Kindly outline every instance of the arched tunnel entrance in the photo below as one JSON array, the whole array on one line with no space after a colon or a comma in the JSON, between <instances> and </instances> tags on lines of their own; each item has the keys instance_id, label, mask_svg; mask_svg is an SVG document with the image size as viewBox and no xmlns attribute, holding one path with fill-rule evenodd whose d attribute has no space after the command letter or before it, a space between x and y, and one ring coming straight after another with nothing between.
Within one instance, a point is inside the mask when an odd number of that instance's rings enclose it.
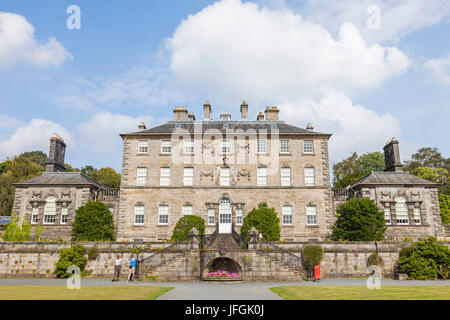
<instances>
[{"instance_id":1,"label":"arched tunnel entrance","mask_svg":"<svg viewBox=\"0 0 450 320\"><path fill-rule=\"evenodd\" d=\"M239 264L234 260L230 258L224 257L219 257L221 258L216 258L212 260L207 264L206 268L209 273L211 273L224 270L229 272L230 273L237 273L241 278L242 276L242 269Z\"/></svg>"}]
</instances>

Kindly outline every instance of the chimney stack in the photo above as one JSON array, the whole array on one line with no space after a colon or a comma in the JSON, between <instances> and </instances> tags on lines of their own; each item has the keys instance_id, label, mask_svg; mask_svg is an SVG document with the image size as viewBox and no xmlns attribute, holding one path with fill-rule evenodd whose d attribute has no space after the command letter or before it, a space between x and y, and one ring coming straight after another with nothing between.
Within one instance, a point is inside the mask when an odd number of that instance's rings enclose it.
<instances>
[{"instance_id":1,"label":"chimney stack","mask_svg":"<svg viewBox=\"0 0 450 320\"><path fill-rule=\"evenodd\" d=\"M66 145L61 137L55 133L50 139L50 145L49 154L46 165L45 172L64 172L65 170L64 164L65 160L65 153Z\"/></svg>"},{"instance_id":2,"label":"chimney stack","mask_svg":"<svg viewBox=\"0 0 450 320\"><path fill-rule=\"evenodd\" d=\"M140 125L139 123L138 128L140 131L145 130L146 130L146 126L144 122L140 122Z\"/></svg>"},{"instance_id":3,"label":"chimney stack","mask_svg":"<svg viewBox=\"0 0 450 320\"><path fill-rule=\"evenodd\" d=\"M265 111L265 115L266 121L278 121L279 119L279 111L277 107L275 106L271 106L273 107L267 107Z\"/></svg>"},{"instance_id":4,"label":"chimney stack","mask_svg":"<svg viewBox=\"0 0 450 320\"><path fill-rule=\"evenodd\" d=\"M173 110L174 114L174 121L185 121L187 116L188 112L185 106L178 106Z\"/></svg>"},{"instance_id":5,"label":"chimney stack","mask_svg":"<svg viewBox=\"0 0 450 320\"><path fill-rule=\"evenodd\" d=\"M262 112L258 112L260 113L257 115L257 121L263 121L264 119L264 114Z\"/></svg>"},{"instance_id":6,"label":"chimney stack","mask_svg":"<svg viewBox=\"0 0 450 320\"><path fill-rule=\"evenodd\" d=\"M392 138L384 147L385 163L386 167L385 171L392 172L403 172L402 168L403 166L401 163L400 159L399 144L398 140L396 138Z\"/></svg>"},{"instance_id":7,"label":"chimney stack","mask_svg":"<svg viewBox=\"0 0 450 320\"><path fill-rule=\"evenodd\" d=\"M211 111L212 113L211 105L207 99L203 106L204 110L204 120L211 120Z\"/></svg>"},{"instance_id":8,"label":"chimney stack","mask_svg":"<svg viewBox=\"0 0 450 320\"><path fill-rule=\"evenodd\" d=\"M240 108L241 114L241 119L243 120L247 120L248 110L248 104L244 101L243 101Z\"/></svg>"},{"instance_id":9,"label":"chimney stack","mask_svg":"<svg viewBox=\"0 0 450 320\"><path fill-rule=\"evenodd\" d=\"M195 121L195 116L192 111L188 116L188 120L191 121Z\"/></svg>"},{"instance_id":10,"label":"chimney stack","mask_svg":"<svg viewBox=\"0 0 450 320\"><path fill-rule=\"evenodd\" d=\"M313 125L310 123L309 122L306 128L307 130L312 132L314 129Z\"/></svg>"}]
</instances>

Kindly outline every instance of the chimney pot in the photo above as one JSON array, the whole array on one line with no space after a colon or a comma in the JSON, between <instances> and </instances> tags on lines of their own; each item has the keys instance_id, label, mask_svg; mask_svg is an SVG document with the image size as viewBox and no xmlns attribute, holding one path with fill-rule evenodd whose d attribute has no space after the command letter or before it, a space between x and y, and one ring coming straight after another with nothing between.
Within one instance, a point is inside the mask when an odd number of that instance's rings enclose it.
<instances>
[{"instance_id":1,"label":"chimney pot","mask_svg":"<svg viewBox=\"0 0 450 320\"><path fill-rule=\"evenodd\" d=\"M386 167L385 171L396 172L400 172L404 171L402 169L403 165L401 163L400 158L399 143L397 139L396 138L392 138L384 147L385 163Z\"/></svg>"},{"instance_id":2,"label":"chimney pot","mask_svg":"<svg viewBox=\"0 0 450 320\"><path fill-rule=\"evenodd\" d=\"M146 126L144 122L140 122L139 126L138 127L139 130L145 130L146 128Z\"/></svg>"},{"instance_id":3,"label":"chimney pot","mask_svg":"<svg viewBox=\"0 0 450 320\"><path fill-rule=\"evenodd\" d=\"M244 101L243 101L240 108L241 114L241 119L243 120L247 120L248 112L248 104Z\"/></svg>"},{"instance_id":4,"label":"chimney pot","mask_svg":"<svg viewBox=\"0 0 450 320\"><path fill-rule=\"evenodd\" d=\"M174 112L174 121L185 121L187 116L188 112L185 106L176 106L173 112Z\"/></svg>"},{"instance_id":5,"label":"chimney pot","mask_svg":"<svg viewBox=\"0 0 450 320\"><path fill-rule=\"evenodd\" d=\"M275 106L271 106L273 107L267 107L265 111L266 119L266 121L278 121L279 119L279 111L277 107Z\"/></svg>"},{"instance_id":6,"label":"chimney pot","mask_svg":"<svg viewBox=\"0 0 450 320\"><path fill-rule=\"evenodd\" d=\"M211 111L212 113L211 105L207 99L203 106L204 110L204 120L211 120Z\"/></svg>"},{"instance_id":7,"label":"chimney pot","mask_svg":"<svg viewBox=\"0 0 450 320\"><path fill-rule=\"evenodd\" d=\"M46 165L45 172L65 172L64 162L65 164L65 153L66 145L63 140L59 135L55 133L50 139L50 143L49 154Z\"/></svg>"},{"instance_id":8,"label":"chimney pot","mask_svg":"<svg viewBox=\"0 0 450 320\"><path fill-rule=\"evenodd\" d=\"M264 119L264 114L261 112L260 111L257 117L257 121L263 121Z\"/></svg>"}]
</instances>

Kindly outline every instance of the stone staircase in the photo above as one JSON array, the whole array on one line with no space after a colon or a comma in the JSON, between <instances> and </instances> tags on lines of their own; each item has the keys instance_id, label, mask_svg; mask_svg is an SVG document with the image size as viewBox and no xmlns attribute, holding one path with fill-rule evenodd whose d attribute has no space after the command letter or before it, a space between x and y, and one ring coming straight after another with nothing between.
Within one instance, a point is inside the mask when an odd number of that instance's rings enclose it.
<instances>
[{"instance_id":1,"label":"stone staircase","mask_svg":"<svg viewBox=\"0 0 450 320\"><path fill-rule=\"evenodd\" d=\"M225 250L240 250L240 245L236 242L231 234L218 234L215 240L210 247L210 249Z\"/></svg>"}]
</instances>

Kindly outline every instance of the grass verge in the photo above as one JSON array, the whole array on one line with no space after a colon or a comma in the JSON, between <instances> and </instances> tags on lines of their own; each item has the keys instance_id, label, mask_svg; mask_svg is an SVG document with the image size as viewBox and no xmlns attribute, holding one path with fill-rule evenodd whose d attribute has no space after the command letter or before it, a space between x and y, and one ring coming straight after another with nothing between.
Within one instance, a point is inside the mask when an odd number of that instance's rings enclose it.
<instances>
[{"instance_id":1,"label":"grass verge","mask_svg":"<svg viewBox=\"0 0 450 320\"><path fill-rule=\"evenodd\" d=\"M174 287L150 286L83 286L79 289L70 290L64 286L0 286L0 300L154 300Z\"/></svg>"},{"instance_id":2,"label":"grass verge","mask_svg":"<svg viewBox=\"0 0 450 320\"><path fill-rule=\"evenodd\" d=\"M390 286L382 287L379 290L375 289L371 290L366 287L358 286L284 286L280 287L269 288L272 292L276 293L285 300L450 300L450 286Z\"/></svg>"}]
</instances>

